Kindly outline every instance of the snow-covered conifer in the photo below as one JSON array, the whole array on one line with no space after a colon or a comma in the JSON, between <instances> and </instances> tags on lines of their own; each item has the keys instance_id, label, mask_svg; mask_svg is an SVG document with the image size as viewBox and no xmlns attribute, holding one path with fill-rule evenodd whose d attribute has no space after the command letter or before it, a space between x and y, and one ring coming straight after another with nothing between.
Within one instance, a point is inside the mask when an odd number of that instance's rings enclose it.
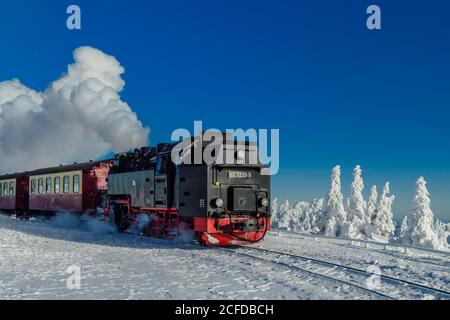
<instances>
[{"instance_id":1,"label":"snow-covered conifer","mask_svg":"<svg viewBox=\"0 0 450 320\"><path fill-rule=\"evenodd\" d=\"M392 205L395 199L395 195L389 196L388 195L390 192L389 182L387 182L384 187L381 197L378 203L376 211L376 215L372 223L371 237L377 237L379 236L388 239L394 235L395 229L395 224L393 220Z\"/></svg>"},{"instance_id":2,"label":"snow-covered conifer","mask_svg":"<svg viewBox=\"0 0 450 320\"><path fill-rule=\"evenodd\" d=\"M285 229L289 230L290 228L292 218L291 215L291 208L288 200L286 200L285 203L281 204L278 214L278 219L277 228Z\"/></svg>"},{"instance_id":3,"label":"snow-covered conifer","mask_svg":"<svg viewBox=\"0 0 450 320\"><path fill-rule=\"evenodd\" d=\"M404 238L404 242L414 245L434 249L442 249L446 250L448 248L447 244L441 243L438 235L435 229L434 215L431 209L431 203L428 190L426 186L427 181L421 176L416 183L415 198L414 196L413 208L408 218L408 233Z\"/></svg>"},{"instance_id":4,"label":"snow-covered conifer","mask_svg":"<svg viewBox=\"0 0 450 320\"><path fill-rule=\"evenodd\" d=\"M378 200L377 186L373 185L370 190L370 193L369 198L367 203L366 216L366 221L364 229L365 231L366 236L370 236L374 227L373 225L376 215Z\"/></svg>"},{"instance_id":5,"label":"snow-covered conifer","mask_svg":"<svg viewBox=\"0 0 450 320\"><path fill-rule=\"evenodd\" d=\"M326 211L327 219L325 226L325 236L340 236L346 219L346 213L344 207L343 200L343 196L341 192L341 184L340 177L341 171L339 165L333 168L331 176L331 183L329 192L327 196L327 207Z\"/></svg>"},{"instance_id":6,"label":"snow-covered conifer","mask_svg":"<svg viewBox=\"0 0 450 320\"><path fill-rule=\"evenodd\" d=\"M378 200L378 196L377 189L376 185L373 185L370 190L370 195L367 204L367 221L370 222L371 222L376 215L376 209Z\"/></svg>"},{"instance_id":7,"label":"snow-covered conifer","mask_svg":"<svg viewBox=\"0 0 450 320\"><path fill-rule=\"evenodd\" d=\"M308 215L311 228L310 232L317 232L324 231L325 226L326 222L326 217L323 209L324 207L324 202L325 202L324 198L318 198L320 199L315 199L311 202L309 207L307 211L307 215Z\"/></svg>"},{"instance_id":8,"label":"snow-covered conifer","mask_svg":"<svg viewBox=\"0 0 450 320\"><path fill-rule=\"evenodd\" d=\"M366 204L362 193L364 189L364 185L362 177L361 178L362 170L358 164L354 169L353 173L354 179L351 186L351 194L349 200L349 204L347 214L347 221L345 227L343 231L343 236L358 239L363 237L365 232L364 227L367 222L366 213Z\"/></svg>"},{"instance_id":9,"label":"snow-covered conifer","mask_svg":"<svg viewBox=\"0 0 450 320\"><path fill-rule=\"evenodd\" d=\"M307 212L309 208L310 204L307 202L301 201L296 204L293 209L293 212L295 224L293 226L293 230L298 231L310 231L311 227L309 216Z\"/></svg>"},{"instance_id":10,"label":"snow-covered conifer","mask_svg":"<svg viewBox=\"0 0 450 320\"><path fill-rule=\"evenodd\" d=\"M402 221L402 223L400 229L399 237L401 240L406 239L407 239L408 235L408 228L409 230L408 223L408 216L405 216Z\"/></svg>"},{"instance_id":11,"label":"snow-covered conifer","mask_svg":"<svg viewBox=\"0 0 450 320\"><path fill-rule=\"evenodd\" d=\"M277 226L279 219L277 198L275 198L272 200L271 207L271 228L277 228Z\"/></svg>"},{"instance_id":12,"label":"snow-covered conifer","mask_svg":"<svg viewBox=\"0 0 450 320\"><path fill-rule=\"evenodd\" d=\"M450 235L449 231L447 229L447 225L443 223L438 219L436 219L435 226L435 230L439 243L439 249L444 250L449 250L448 239Z\"/></svg>"}]
</instances>

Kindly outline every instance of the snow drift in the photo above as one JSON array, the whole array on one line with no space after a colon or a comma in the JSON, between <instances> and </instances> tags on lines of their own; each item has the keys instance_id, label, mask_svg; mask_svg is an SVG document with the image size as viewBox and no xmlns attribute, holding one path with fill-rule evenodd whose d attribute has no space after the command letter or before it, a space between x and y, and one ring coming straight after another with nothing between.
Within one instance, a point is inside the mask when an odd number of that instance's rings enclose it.
<instances>
[{"instance_id":1,"label":"snow drift","mask_svg":"<svg viewBox=\"0 0 450 320\"><path fill-rule=\"evenodd\" d=\"M145 128L126 102L122 101L119 94L123 90L125 83L121 76L125 70L115 58L91 47L80 47L74 51L74 63L68 66L67 73L57 80L51 83L44 92L38 92L25 86L17 79L0 82L0 155L0 167L2 172L19 171L98 158L112 151L119 152L148 144L149 129Z\"/></svg>"}]
</instances>

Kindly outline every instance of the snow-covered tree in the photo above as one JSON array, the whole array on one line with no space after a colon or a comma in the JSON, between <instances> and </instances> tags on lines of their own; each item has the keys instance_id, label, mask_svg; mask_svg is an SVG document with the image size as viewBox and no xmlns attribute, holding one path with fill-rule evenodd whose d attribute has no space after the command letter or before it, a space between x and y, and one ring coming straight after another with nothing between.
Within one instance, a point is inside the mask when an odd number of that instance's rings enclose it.
<instances>
[{"instance_id":1,"label":"snow-covered tree","mask_svg":"<svg viewBox=\"0 0 450 320\"><path fill-rule=\"evenodd\" d=\"M308 213L310 203L302 201L297 203L293 208L287 199L279 208L272 200L272 228L277 229L275 228L285 229L291 231L310 231L312 227ZM273 212L277 212L274 216Z\"/></svg>"},{"instance_id":2,"label":"snow-covered tree","mask_svg":"<svg viewBox=\"0 0 450 320\"><path fill-rule=\"evenodd\" d=\"M416 183L415 198L414 196L413 208L407 219L408 231L403 238L403 242L409 244L434 249L442 249L444 250L449 249L447 243L442 243L442 235L440 240L435 228L434 214L431 209L431 203L428 190L426 186L427 181L421 176Z\"/></svg>"},{"instance_id":3,"label":"snow-covered tree","mask_svg":"<svg viewBox=\"0 0 450 320\"><path fill-rule=\"evenodd\" d=\"M409 227L408 226L408 216L405 216L402 221L401 227L400 229L399 238L401 239L405 239L407 236Z\"/></svg>"},{"instance_id":4,"label":"snow-covered tree","mask_svg":"<svg viewBox=\"0 0 450 320\"><path fill-rule=\"evenodd\" d=\"M278 207L277 198L275 198L272 200L271 207L271 228L277 228L277 226L279 218L278 211Z\"/></svg>"},{"instance_id":5,"label":"snow-covered tree","mask_svg":"<svg viewBox=\"0 0 450 320\"><path fill-rule=\"evenodd\" d=\"M278 228L290 230L291 222L292 218L291 213L291 208L288 200L286 200L285 203L281 204L280 209L279 207L277 227Z\"/></svg>"},{"instance_id":6,"label":"snow-covered tree","mask_svg":"<svg viewBox=\"0 0 450 320\"><path fill-rule=\"evenodd\" d=\"M331 176L331 184L329 192L327 196L327 207L326 211L327 219L325 226L325 232L324 232L326 236L340 236L342 232L342 229L346 220L346 213L344 207L343 200L343 196L341 192L341 184L340 177L341 171L339 165L333 168Z\"/></svg>"},{"instance_id":7,"label":"snow-covered tree","mask_svg":"<svg viewBox=\"0 0 450 320\"><path fill-rule=\"evenodd\" d=\"M365 232L364 227L368 220L366 217L366 204L362 193L364 189L364 185L362 177L361 178L362 171L361 167L358 165L354 168L353 173L354 179L351 186L351 194L349 200L347 215L347 220L343 232L343 236L351 238L359 239L363 237Z\"/></svg>"},{"instance_id":8,"label":"snow-covered tree","mask_svg":"<svg viewBox=\"0 0 450 320\"><path fill-rule=\"evenodd\" d=\"M450 235L450 233L448 229L448 226L437 219L436 218L435 227L435 231L437 235L440 246L441 249L444 250L448 249L448 239Z\"/></svg>"},{"instance_id":9,"label":"snow-covered tree","mask_svg":"<svg viewBox=\"0 0 450 320\"><path fill-rule=\"evenodd\" d=\"M310 218L307 212L310 206L310 203L302 201L296 204L293 209L293 214L296 219L295 222L296 222L294 226L293 225L293 230L298 231L310 231L311 227L310 220Z\"/></svg>"},{"instance_id":10,"label":"snow-covered tree","mask_svg":"<svg viewBox=\"0 0 450 320\"><path fill-rule=\"evenodd\" d=\"M394 235L395 229L395 224L393 220L392 205L395 199L395 195L389 196L388 195L390 192L389 181L384 186L382 194L377 206L376 211L376 215L372 222L372 226L370 234L371 237L376 237L380 236L388 239Z\"/></svg>"},{"instance_id":11,"label":"snow-covered tree","mask_svg":"<svg viewBox=\"0 0 450 320\"><path fill-rule=\"evenodd\" d=\"M307 207L305 207L302 213L302 216L300 228L302 231L311 232L313 226L312 225L312 218L313 218L310 214L310 204L308 203Z\"/></svg>"},{"instance_id":12,"label":"snow-covered tree","mask_svg":"<svg viewBox=\"0 0 450 320\"><path fill-rule=\"evenodd\" d=\"M370 190L370 193L369 198L367 204L367 218L368 222L371 222L374 218L376 215L376 210L377 206L378 198L377 188L376 185L373 185Z\"/></svg>"},{"instance_id":13,"label":"snow-covered tree","mask_svg":"<svg viewBox=\"0 0 450 320\"><path fill-rule=\"evenodd\" d=\"M370 236L371 233L373 229L373 225L376 215L377 211L378 199L377 186L373 185L370 190L370 193L369 198L367 203L366 214L366 223L364 227L365 232L366 236Z\"/></svg>"},{"instance_id":14,"label":"snow-covered tree","mask_svg":"<svg viewBox=\"0 0 450 320\"><path fill-rule=\"evenodd\" d=\"M311 226L310 231L313 232L319 232L324 230L325 228L326 221L326 217L323 209L325 201L324 198L318 198L320 199L315 199L311 202L306 214L307 214L309 218L310 228Z\"/></svg>"},{"instance_id":15,"label":"snow-covered tree","mask_svg":"<svg viewBox=\"0 0 450 320\"><path fill-rule=\"evenodd\" d=\"M292 231L313 232L318 232L323 231L324 219L324 213L323 209L324 205L324 198L315 199L311 202L299 201L293 208L287 199L279 208L275 199L272 202L272 228L275 229L279 228Z\"/></svg>"}]
</instances>

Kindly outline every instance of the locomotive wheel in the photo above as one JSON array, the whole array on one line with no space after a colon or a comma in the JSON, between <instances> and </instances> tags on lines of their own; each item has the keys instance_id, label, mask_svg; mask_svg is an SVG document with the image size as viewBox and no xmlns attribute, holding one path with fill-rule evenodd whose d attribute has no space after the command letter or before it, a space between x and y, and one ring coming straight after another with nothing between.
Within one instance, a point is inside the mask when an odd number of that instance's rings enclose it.
<instances>
[{"instance_id":1,"label":"locomotive wheel","mask_svg":"<svg viewBox=\"0 0 450 320\"><path fill-rule=\"evenodd\" d=\"M126 207L120 206L116 206L114 210L114 223L116 226L118 231L121 232L125 232L128 228L129 221L128 220L128 215Z\"/></svg>"}]
</instances>

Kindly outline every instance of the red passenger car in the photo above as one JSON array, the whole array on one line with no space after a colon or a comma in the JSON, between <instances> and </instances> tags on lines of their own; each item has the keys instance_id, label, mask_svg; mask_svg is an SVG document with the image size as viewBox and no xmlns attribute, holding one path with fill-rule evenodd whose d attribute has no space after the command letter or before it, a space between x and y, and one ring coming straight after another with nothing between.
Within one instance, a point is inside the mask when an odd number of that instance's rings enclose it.
<instances>
[{"instance_id":1,"label":"red passenger car","mask_svg":"<svg viewBox=\"0 0 450 320\"><path fill-rule=\"evenodd\" d=\"M77 212L96 211L98 207L105 207L106 194L107 190L107 179L109 170L112 164L111 161L107 160L62 166L37 170L29 173L29 211L54 212Z\"/></svg>"},{"instance_id":2,"label":"red passenger car","mask_svg":"<svg viewBox=\"0 0 450 320\"><path fill-rule=\"evenodd\" d=\"M11 213L22 214L28 210L28 179L27 172L22 173L18 173L0 176L0 210L5 211Z\"/></svg>"}]
</instances>

